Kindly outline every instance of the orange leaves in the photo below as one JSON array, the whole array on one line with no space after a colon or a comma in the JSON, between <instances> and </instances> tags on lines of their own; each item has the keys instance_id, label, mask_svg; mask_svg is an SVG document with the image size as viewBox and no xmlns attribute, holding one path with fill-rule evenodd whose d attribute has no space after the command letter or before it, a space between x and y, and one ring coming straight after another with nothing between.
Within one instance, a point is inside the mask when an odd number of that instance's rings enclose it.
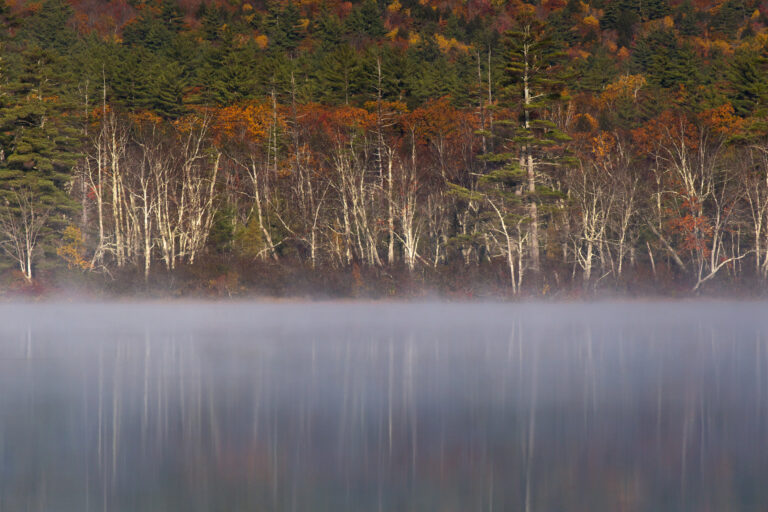
<instances>
[{"instance_id":1,"label":"orange leaves","mask_svg":"<svg viewBox=\"0 0 768 512\"><path fill-rule=\"evenodd\" d=\"M129 114L129 116L134 125L140 128L151 127L156 127L162 124L163 122L162 118L156 114L152 112L148 111L140 111L138 112Z\"/></svg>"},{"instance_id":2,"label":"orange leaves","mask_svg":"<svg viewBox=\"0 0 768 512\"><path fill-rule=\"evenodd\" d=\"M617 142L615 136L608 132L600 132L599 134L591 139L591 150L596 160L603 161L609 158L611 152L615 147Z\"/></svg>"},{"instance_id":3,"label":"orange leaves","mask_svg":"<svg viewBox=\"0 0 768 512\"><path fill-rule=\"evenodd\" d=\"M639 128L632 130L633 139L641 151L647 153L654 153L661 145L670 144L692 150L699 147L698 130L694 123L684 114L667 110L654 119L649 121Z\"/></svg>"},{"instance_id":4,"label":"orange leaves","mask_svg":"<svg viewBox=\"0 0 768 512\"><path fill-rule=\"evenodd\" d=\"M275 121L275 115L270 106L259 102L250 102L244 104L234 105L222 108L217 112L214 130L217 139L226 138L234 139L240 142L260 142L265 139ZM283 124L279 116L277 120L278 124Z\"/></svg>"},{"instance_id":5,"label":"orange leaves","mask_svg":"<svg viewBox=\"0 0 768 512\"><path fill-rule=\"evenodd\" d=\"M711 251L709 247L713 233L713 229L708 218L700 214L701 206L692 206L692 211L680 217L671 219L669 223L671 229L679 234L681 238L680 249L701 252L704 258L709 256Z\"/></svg>"},{"instance_id":6,"label":"orange leaves","mask_svg":"<svg viewBox=\"0 0 768 512\"><path fill-rule=\"evenodd\" d=\"M643 75L637 74L635 75L624 75L614 82L606 86L605 90L601 94L599 98L600 103L604 106L611 106L618 100L625 99L636 100L639 91L648 83Z\"/></svg>"},{"instance_id":7,"label":"orange leaves","mask_svg":"<svg viewBox=\"0 0 768 512\"><path fill-rule=\"evenodd\" d=\"M727 104L702 112L699 116L699 120L716 134L724 136L732 135L741 131L744 126L745 120L735 115L733 107L729 104Z\"/></svg>"},{"instance_id":8,"label":"orange leaves","mask_svg":"<svg viewBox=\"0 0 768 512\"><path fill-rule=\"evenodd\" d=\"M308 104L301 107L299 115L302 120L302 124L306 124L313 132L322 134L338 143L344 143L349 141L357 134L368 130L375 125L376 119L375 115L363 109L346 105L335 107L327 107L316 104Z\"/></svg>"},{"instance_id":9,"label":"orange leaves","mask_svg":"<svg viewBox=\"0 0 768 512\"><path fill-rule=\"evenodd\" d=\"M458 133L468 123L472 129L476 129L476 119L469 113L458 110L451 105L448 96L435 100L431 100L423 107L413 111L407 120L407 124L411 126L419 137L426 140L438 138L442 139L450 138Z\"/></svg>"}]
</instances>

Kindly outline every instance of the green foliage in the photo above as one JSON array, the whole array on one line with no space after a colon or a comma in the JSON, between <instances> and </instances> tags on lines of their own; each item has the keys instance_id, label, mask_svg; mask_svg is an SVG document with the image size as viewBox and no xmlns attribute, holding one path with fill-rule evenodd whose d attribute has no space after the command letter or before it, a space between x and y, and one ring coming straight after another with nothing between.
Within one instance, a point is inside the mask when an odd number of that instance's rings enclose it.
<instances>
[{"instance_id":1,"label":"green foliage","mask_svg":"<svg viewBox=\"0 0 768 512\"><path fill-rule=\"evenodd\" d=\"M382 12L376 0L364 0L344 21L344 31L353 41L358 42L366 38L374 39L382 37L386 32L382 19Z\"/></svg>"},{"instance_id":2,"label":"green foliage","mask_svg":"<svg viewBox=\"0 0 768 512\"><path fill-rule=\"evenodd\" d=\"M66 78L58 67L60 60L54 52L33 47L28 49L22 49L4 61L2 72L4 80L0 86L0 187L0 193L6 200L19 190L34 194L38 201L62 215L72 211L73 205L66 192L71 170L78 158L79 136L73 103L66 87Z\"/></svg>"},{"instance_id":3,"label":"green foliage","mask_svg":"<svg viewBox=\"0 0 768 512\"><path fill-rule=\"evenodd\" d=\"M77 40L77 35L68 24L74 12L71 6L65 0L45 0L33 15L23 20L21 34L24 39L31 41L43 48L65 51L71 47Z\"/></svg>"},{"instance_id":4,"label":"green foliage","mask_svg":"<svg viewBox=\"0 0 768 512\"><path fill-rule=\"evenodd\" d=\"M300 25L300 14L296 5L291 1L284 4L284 6L279 2L274 2L269 6L265 25L265 30L270 42L270 46L282 50L291 51L297 48L303 37L303 32Z\"/></svg>"},{"instance_id":5,"label":"green foliage","mask_svg":"<svg viewBox=\"0 0 768 512\"><path fill-rule=\"evenodd\" d=\"M716 13L711 16L710 27L713 32L728 37L733 37L738 29L745 23L750 12L748 11L744 0L728 0L720 5Z\"/></svg>"},{"instance_id":6,"label":"green foliage","mask_svg":"<svg viewBox=\"0 0 768 512\"><path fill-rule=\"evenodd\" d=\"M347 104L358 94L364 90L363 77L364 79L363 64L360 55L347 44L342 44L326 53L318 53L315 75L317 82L319 100L333 104Z\"/></svg>"},{"instance_id":7,"label":"green foliage","mask_svg":"<svg viewBox=\"0 0 768 512\"><path fill-rule=\"evenodd\" d=\"M645 74L650 84L665 88L675 88L681 85L691 85L699 80L699 60L688 44L681 44L674 31L661 29L652 32L638 42L632 55L631 68L633 72Z\"/></svg>"},{"instance_id":8,"label":"green foliage","mask_svg":"<svg viewBox=\"0 0 768 512\"><path fill-rule=\"evenodd\" d=\"M726 74L729 86L728 97L737 114L744 116L751 116L760 117L768 115L768 49L764 46L756 51L751 48L745 48L737 51L731 60L730 65L727 69Z\"/></svg>"}]
</instances>

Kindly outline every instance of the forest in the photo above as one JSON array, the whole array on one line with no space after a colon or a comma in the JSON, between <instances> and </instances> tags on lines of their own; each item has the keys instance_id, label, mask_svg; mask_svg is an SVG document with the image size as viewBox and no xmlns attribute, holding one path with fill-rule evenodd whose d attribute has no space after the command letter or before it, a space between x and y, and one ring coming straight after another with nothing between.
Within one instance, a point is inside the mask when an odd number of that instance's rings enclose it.
<instances>
[{"instance_id":1,"label":"forest","mask_svg":"<svg viewBox=\"0 0 768 512\"><path fill-rule=\"evenodd\" d=\"M758 296L768 289L768 6L755 0L546 0L536 3L496 0L255 0L42 0L5 0L0 7L0 294L42 294L70 289L115 293L161 292L172 295L382 297L504 297L728 293Z\"/></svg>"}]
</instances>

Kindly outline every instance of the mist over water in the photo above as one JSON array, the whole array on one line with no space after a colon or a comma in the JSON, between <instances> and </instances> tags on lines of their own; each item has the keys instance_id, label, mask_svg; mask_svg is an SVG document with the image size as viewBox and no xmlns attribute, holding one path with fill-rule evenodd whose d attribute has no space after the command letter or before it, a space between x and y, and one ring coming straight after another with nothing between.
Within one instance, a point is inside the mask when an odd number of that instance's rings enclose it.
<instances>
[{"instance_id":1,"label":"mist over water","mask_svg":"<svg viewBox=\"0 0 768 512\"><path fill-rule=\"evenodd\" d=\"M60 304L0 305L0 510L19 511L609 511L765 511L768 504L768 305L760 303L662 303L542 304Z\"/></svg>"}]
</instances>

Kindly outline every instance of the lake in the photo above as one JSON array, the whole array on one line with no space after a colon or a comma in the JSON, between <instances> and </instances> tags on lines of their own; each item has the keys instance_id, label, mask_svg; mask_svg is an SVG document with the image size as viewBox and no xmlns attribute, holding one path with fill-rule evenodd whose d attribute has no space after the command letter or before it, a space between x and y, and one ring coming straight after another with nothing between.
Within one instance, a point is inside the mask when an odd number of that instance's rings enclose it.
<instances>
[{"instance_id":1,"label":"lake","mask_svg":"<svg viewBox=\"0 0 768 512\"><path fill-rule=\"evenodd\" d=\"M415 511L606 511L766 511L768 500L768 303L703 301L570 304L235 303L0 304L0 511Z\"/></svg>"}]
</instances>

